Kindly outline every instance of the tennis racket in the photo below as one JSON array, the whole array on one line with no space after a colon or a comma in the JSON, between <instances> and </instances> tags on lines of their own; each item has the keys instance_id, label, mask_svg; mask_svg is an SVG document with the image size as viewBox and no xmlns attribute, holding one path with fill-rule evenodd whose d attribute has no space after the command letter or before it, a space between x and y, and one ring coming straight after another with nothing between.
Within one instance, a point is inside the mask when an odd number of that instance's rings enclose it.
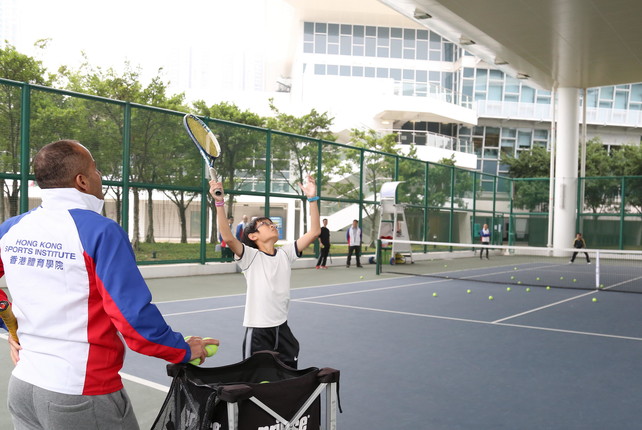
<instances>
[{"instance_id":1,"label":"tennis racket","mask_svg":"<svg viewBox=\"0 0 642 430\"><path fill-rule=\"evenodd\" d=\"M6 300L2 300L0 303L0 316L4 322L8 329L9 333L14 340L19 343L17 332L18 325L14 314L11 308L11 304Z\"/></svg>"},{"instance_id":2,"label":"tennis racket","mask_svg":"<svg viewBox=\"0 0 642 430\"><path fill-rule=\"evenodd\" d=\"M221 151L219 143L215 136L206 124L196 116L191 114L184 115L183 124L188 134L198 149L209 168L210 179L214 180L218 182L217 172L214 168L214 162L220 155ZM222 189L216 189L213 193L218 196L223 194Z\"/></svg>"}]
</instances>

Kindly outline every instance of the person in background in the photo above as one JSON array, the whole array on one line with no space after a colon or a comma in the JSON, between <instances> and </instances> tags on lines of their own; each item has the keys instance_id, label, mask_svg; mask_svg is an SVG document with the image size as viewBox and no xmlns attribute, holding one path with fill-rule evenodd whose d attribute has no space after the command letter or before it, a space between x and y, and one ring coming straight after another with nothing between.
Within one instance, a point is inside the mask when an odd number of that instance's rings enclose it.
<instances>
[{"instance_id":1,"label":"person in background","mask_svg":"<svg viewBox=\"0 0 642 430\"><path fill-rule=\"evenodd\" d=\"M346 236L348 244L348 254L346 263L346 267L349 268L351 264L351 258L353 253L355 254L356 264L358 268L362 267L360 261L361 253L362 235L362 231L358 224L358 220L353 220L351 227L347 231Z\"/></svg>"},{"instance_id":2,"label":"person in background","mask_svg":"<svg viewBox=\"0 0 642 430\"><path fill-rule=\"evenodd\" d=\"M242 240L244 230L248 223L248 216L244 214L242 217L242 221L237 225L235 235L238 240Z\"/></svg>"},{"instance_id":3,"label":"person in background","mask_svg":"<svg viewBox=\"0 0 642 430\"><path fill-rule=\"evenodd\" d=\"M327 260L329 253L331 244L330 243L330 232L327 227L328 219L323 219L323 225L321 228L321 232L319 236L319 240L321 244L321 250L319 258L316 265L316 269L327 269Z\"/></svg>"},{"instance_id":4,"label":"person in background","mask_svg":"<svg viewBox=\"0 0 642 430\"><path fill-rule=\"evenodd\" d=\"M586 244L584 239L581 233L577 233L574 241L573 246L574 248L579 249L586 248ZM578 251L577 251L575 252L574 252L570 261L569 264L572 264L575 260L576 256L578 255ZM591 264L591 262L589 256L587 252L584 252L587 264Z\"/></svg>"},{"instance_id":5,"label":"person in background","mask_svg":"<svg viewBox=\"0 0 642 430\"><path fill-rule=\"evenodd\" d=\"M487 224L484 224L480 233L482 248L480 254L480 260L481 258L482 260L484 251L486 252L486 258L489 259L489 250L491 234Z\"/></svg>"}]
</instances>

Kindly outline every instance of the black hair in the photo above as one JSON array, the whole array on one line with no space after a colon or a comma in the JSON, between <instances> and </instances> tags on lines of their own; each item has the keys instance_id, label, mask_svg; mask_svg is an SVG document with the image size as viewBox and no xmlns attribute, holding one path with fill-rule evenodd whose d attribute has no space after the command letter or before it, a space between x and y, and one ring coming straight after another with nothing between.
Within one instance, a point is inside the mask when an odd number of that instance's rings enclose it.
<instances>
[{"instance_id":1,"label":"black hair","mask_svg":"<svg viewBox=\"0 0 642 430\"><path fill-rule=\"evenodd\" d=\"M242 237L241 242L246 245L256 249L259 249L255 242L249 238L249 235L258 231L257 226L259 223L266 220L271 221L269 217L258 217L251 220L244 228Z\"/></svg>"},{"instance_id":2,"label":"black hair","mask_svg":"<svg viewBox=\"0 0 642 430\"><path fill-rule=\"evenodd\" d=\"M52 188L62 188L73 187L75 176L80 173L85 172L88 166L88 158L78 141L70 140L61 140L46 145L35 155L32 163L36 181L39 187L43 189Z\"/></svg>"}]
</instances>

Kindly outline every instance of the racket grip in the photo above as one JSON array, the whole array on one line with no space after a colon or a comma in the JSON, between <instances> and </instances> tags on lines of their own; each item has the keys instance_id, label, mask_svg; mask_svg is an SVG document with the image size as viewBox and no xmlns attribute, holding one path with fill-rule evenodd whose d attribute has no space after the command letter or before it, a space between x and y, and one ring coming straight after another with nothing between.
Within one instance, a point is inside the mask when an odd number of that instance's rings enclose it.
<instances>
[{"instance_id":1,"label":"racket grip","mask_svg":"<svg viewBox=\"0 0 642 430\"><path fill-rule=\"evenodd\" d=\"M218 177L216 171L213 167L209 167L209 171L210 179L215 181L218 182ZM222 196L223 194L223 190L219 188L214 190L214 194L217 196Z\"/></svg>"},{"instance_id":2,"label":"racket grip","mask_svg":"<svg viewBox=\"0 0 642 430\"><path fill-rule=\"evenodd\" d=\"M14 340L19 344L19 340L17 334L17 330L18 326L17 321L13 312L11 308L11 304L7 301L2 300L4 301L0 301L0 316L4 322L8 329L9 333Z\"/></svg>"}]
</instances>

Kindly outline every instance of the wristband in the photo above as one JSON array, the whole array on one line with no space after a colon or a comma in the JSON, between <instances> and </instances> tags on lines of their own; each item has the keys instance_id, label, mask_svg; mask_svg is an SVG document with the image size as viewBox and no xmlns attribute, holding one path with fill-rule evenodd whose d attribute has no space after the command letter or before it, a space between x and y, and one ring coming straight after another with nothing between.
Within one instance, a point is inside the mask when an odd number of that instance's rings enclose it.
<instances>
[{"instance_id":1,"label":"wristband","mask_svg":"<svg viewBox=\"0 0 642 430\"><path fill-rule=\"evenodd\" d=\"M215 206L218 207L223 207L225 204L225 202L223 201L215 201Z\"/></svg>"},{"instance_id":2,"label":"wristband","mask_svg":"<svg viewBox=\"0 0 642 430\"><path fill-rule=\"evenodd\" d=\"M319 196L313 196L315 197L310 197L306 200L308 200L308 202L312 202L316 201L320 199Z\"/></svg>"}]
</instances>

